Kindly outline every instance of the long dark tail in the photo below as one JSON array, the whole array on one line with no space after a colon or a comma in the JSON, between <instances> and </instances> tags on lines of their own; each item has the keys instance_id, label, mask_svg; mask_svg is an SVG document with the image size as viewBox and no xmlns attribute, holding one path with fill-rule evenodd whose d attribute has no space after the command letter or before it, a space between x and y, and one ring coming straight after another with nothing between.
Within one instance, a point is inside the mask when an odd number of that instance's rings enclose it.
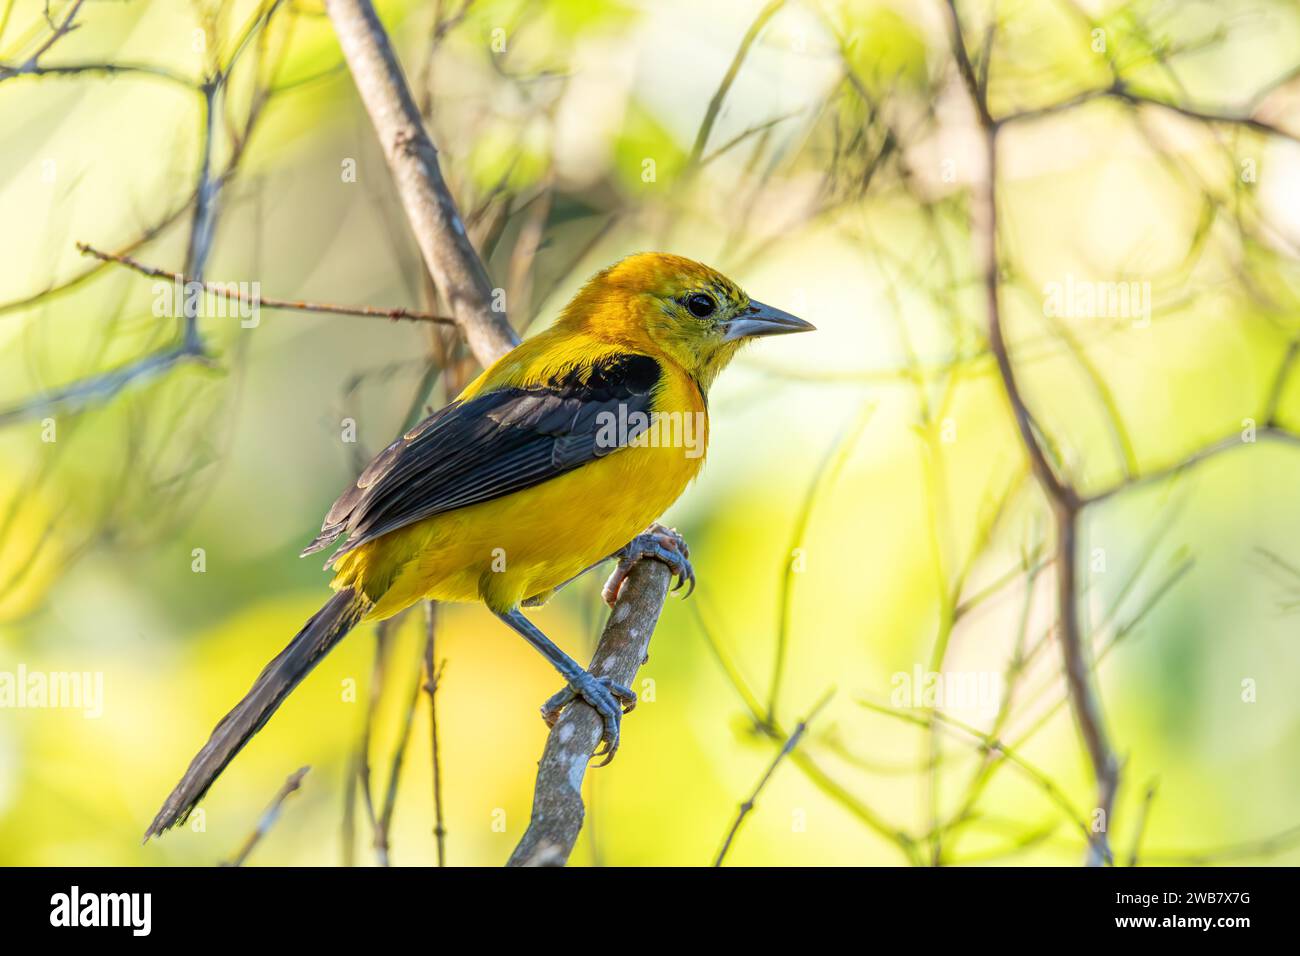
<instances>
[{"instance_id":1,"label":"long dark tail","mask_svg":"<svg viewBox=\"0 0 1300 956\"><path fill-rule=\"evenodd\" d=\"M227 765L262 727L304 677L358 622L371 605L366 597L351 587L339 591L309 620L284 650L267 665L246 695L215 727L208 741L195 757L145 833L145 841L184 821Z\"/></svg>"}]
</instances>

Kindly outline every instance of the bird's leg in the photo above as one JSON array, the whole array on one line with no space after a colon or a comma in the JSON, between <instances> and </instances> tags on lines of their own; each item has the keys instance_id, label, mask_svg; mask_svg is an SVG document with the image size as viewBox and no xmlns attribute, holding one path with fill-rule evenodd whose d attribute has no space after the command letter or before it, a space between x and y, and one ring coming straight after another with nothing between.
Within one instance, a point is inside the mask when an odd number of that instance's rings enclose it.
<instances>
[{"instance_id":1,"label":"bird's leg","mask_svg":"<svg viewBox=\"0 0 1300 956\"><path fill-rule=\"evenodd\" d=\"M689 549L684 539L676 530L654 524L613 556L618 558L618 564L605 585L602 594L604 600L611 608L615 604L623 586L633 567L640 560L649 558L661 561L669 566L678 579L674 592L689 583L685 596L689 596L695 588L696 578L689 560Z\"/></svg>"},{"instance_id":2,"label":"bird's leg","mask_svg":"<svg viewBox=\"0 0 1300 956\"><path fill-rule=\"evenodd\" d=\"M531 596L520 603L522 607L536 607L544 605L549 599L561 590L617 555L617 553L601 559L585 568L572 577L566 580L547 591L537 595Z\"/></svg>"},{"instance_id":3,"label":"bird's leg","mask_svg":"<svg viewBox=\"0 0 1300 956\"><path fill-rule=\"evenodd\" d=\"M613 682L610 678L591 674L549 639L517 609L496 615L545 656L567 681L567 687L550 698L542 707L542 714L548 725L553 727L564 706L579 697L595 709L605 725L602 737L603 749L596 751L595 756L605 755L600 767L610 762L619 746L621 715L634 709L637 700L635 691Z\"/></svg>"}]
</instances>

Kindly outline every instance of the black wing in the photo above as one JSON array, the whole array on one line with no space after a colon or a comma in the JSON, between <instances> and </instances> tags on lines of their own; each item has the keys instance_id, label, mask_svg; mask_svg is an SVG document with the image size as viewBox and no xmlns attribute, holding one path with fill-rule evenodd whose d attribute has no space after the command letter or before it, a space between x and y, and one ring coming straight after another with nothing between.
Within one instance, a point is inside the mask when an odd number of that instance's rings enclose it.
<instances>
[{"instance_id":1,"label":"black wing","mask_svg":"<svg viewBox=\"0 0 1300 956\"><path fill-rule=\"evenodd\" d=\"M463 402L454 402L431 415L379 454L331 508L316 539L301 553L305 555L325 549L346 533L348 542L329 561L383 534L440 513L507 495L555 477L621 448L646 429L652 393L662 374L657 360L640 354L620 354L568 369L539 387L500 389ZM624 421L635 412L645 413L632 420L641 426L617 432L617 441L611 443L608 422Z\"/></svg>"}]
</instances>

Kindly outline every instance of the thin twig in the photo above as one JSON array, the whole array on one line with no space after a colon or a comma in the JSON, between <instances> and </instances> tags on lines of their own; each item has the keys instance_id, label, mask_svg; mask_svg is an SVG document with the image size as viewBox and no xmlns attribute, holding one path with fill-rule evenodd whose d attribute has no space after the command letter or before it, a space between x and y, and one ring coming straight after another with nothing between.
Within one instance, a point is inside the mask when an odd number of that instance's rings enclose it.
<instances>
[{"instance_id":1,"label":"thin twig","mask_svg":"<svg viewBox=\"0 0 1300 956\"><path fill-rule=\"evenodd\" d=\"M417 670L416 678L399 736L393 750L384 802L376 828L376 849L384 866L391 865L391 832L401 774L404 764L404 758L424 682L421 673Z\"/></svg>"},{"instance_id":2,"label":"thin twig","mask_svg":"<svg viewBox=\"0 0 1300 956\"><path fill-rule=\"evenodd\" d=\"M12 72L16 74L29 71L36 68L40 57L50 50L59 40L69 33L79 28L74 21L85 0L76 0L68 14L61 23L54 27L53 32L35 51L22 66ZM0 79L4 79L4 75L0 74Z\"/></svg>"},{"instance_id":3,"label":"thin twig","mask_svg":"<svg viewBox=\"0 0 1300 956\"><path fill-rule=\"evenodd\" d=\"M1128 866L1132 867L1137 866L1140 858L1142 840L1145 833L1152 805L1158 789L1157 781L1153 780L1148 786L1142 803L1137 822L1128 859Z\"/></svg>"},{"instance_id":4,"label":"thin twig","mask_svg":"<svg viewBox=\"0 0 1300 956\"><path fill-rule=\"evenodd\" d=\"M728 832L714 863L715 868L721 866L729 849L745 818L755 807L757 799L775 772L781 761L795 750L811 722L830 700L834 693L834 688L828 690L804 718L799 721L781 749L772 760L751 794L739 807L737 815Z\"/></svg>"},{"instance_id":5,"label":"thin twig","mask_svg":"<svg viewBox=\"0 0 1300 956\"><path fill-rule=\"evenodd\" d=\"M718 115L732 85L750 49L763 29L775 14L784 6L785 0L771 0L760 11L746 32L723 78L708 105L690 153L688 165L692 167L699 163Z\"/></svg>"},{"instance_id":6,"label":"thin twig","mask_svg":"<svg viewBox=\"0 0 1300 956\"><path fill-rule=\"evenodd\" d=\"M255 827L232 860L221 865L238 868L243 865L253 850L272 828L279 816L284 802L289 796L300 788L303 779L310 770L310 766L303 766L288 777L285 782L260 817Z\"/></svg>"},{"instance_id":7,"label":"thin twig","mask_svg":"<svg viewBox=\"0 0 1300 956\"><path fill-rule=\"evenodd\" d=\"M1050 775L1019 755L1015 749L996 738L942 712L935 711L925 715L917 714L864 699L859 699L858 703L870 710L928 729L936 721L941 725L958 730L976 740L989 752L997 754L1006 760L1026 777L1037 784L1073 825L1079 829L1091 848L1096 840L1084 816L1070 802L1066 794Z\"/></svg>"},{"instance_id":8,"label":"thin twig","mask_svg":"<svg viewBox=\"0 0 1300 956\"><path fill-rule=\"evenodd\" d=\"M894 826L872 807L852 793L823 769L820 764L809 755L805 748L792 753L790 759L815 787L878 835L896 846L909 863L919 866L920 860L915 840L906 831ZM732 656L716 637L706 621L700 607L703 602L703 594L691 604L701 635L748 712L755 729L772 739L783 740L786 736L779 724L768 725L764 721L764 712L758 696L745 679Z\"/></svg>"},{"instance_id":9,"label":"thin twig","mask_svg":"<svg viewBox=\"0 0 1300 956\"><path fill-rule=\"evenodd\" d=\"M442 792L442 775L437 714L437 692L446 662L435 665L436 616L436 604L430 600L426 604L426 639L424 653L424 689L428 696L430 717L430 738L432 765L432 781L435 822L434 834L436 843L438 864L441 868L446 865L445 837L446 833Z\"/></svg>"},{"instance_id":10,"label":"thin twig","mask_svg":"<svg viewBox=\"0 0 1300 956\"><path fill-rule=\"evenodd\" d=\"M200 281L180 273L145 264L127 255L101 251L83 242L75 244L80 252L105 262L119 264L148 277L166 279L184 286L199 284L204 291L224 298L253 306L281 310L344 315L384 319L454 325L454 318L400 307L390 309L368 306L353 306L266 297L244 290L241 285L208 280Z\"/></svg>"},{"instance_id":11,"label":"thin twig","mask_svg":"<svg viewBox=\"0 0 1300 956\"><path fill-rule=\"evenodd\" d=\"M212 157L214 145L216 117L216 101L224 83L224 78L207 80L202 87L204 106L204 132L201 162L188 248L183 271L194 277L195 281L202 282L214 240L217 215L217 205L222 185L221 179L212 175ZM197 301L192 302L187 298L184 304L183 329L183 341L186 347L196 351L202 351L202 340L198 326L199 310Z\"/></svg>"},{"instance_id":12,"label":"thin twig","mask_svg":"<svg viewBox=\"0 0 1300 956\"><path fill-rule=\"evenodd\" d=\"M109 400L130 385L138 386L156 379L178 365L194 363L212 367L211 359L187 346L180 346L156 352L117 367L23 401L0 412L0 428L53 415L74 413Z\"/></svg>"},{"instance_id":13,"label":"thin twig","mask_svg":"<svg viewBox=\"0 0 1300 956\"><path fill-rule=\"evenodd\" d=\"M797 563L794 552L802 546L816 504L821 498L821 491L833 484L874 412L874 405L866 404L852 425L843 429L830 445L816 469L800 504L785 557L780 588L776 645L772 681L768 697L765 721L769 726L775 723L784 673L791 620L791 611Z\"/></svg>"},{"instance_id":14,"label":"thin twig","mask_svg":"<svg viewBox=\"0 0 1300 956\"><path fill-rule=\"evenodd\" d=\"M1300 142L1300 133L1291 131L1255 117L1252 112L1238 113L1215 111L1164 100L1135 91L1117 77L1110 86L1084 91L1059 102L1017 111L998 117L994 122L998 126L1023 123L1067 112L1085 104L1104 99L1113 99L1134 107L1143 106L1165 110L1195 121L1213 124L1241 126L1263 134Z\"/></svg>"},{"instance_id":15,"label":"thin twig","mask_svg":"<svg viewBox=\"0 0 1300 956\"><path fill-rule=\"evenodd\" d=\"M85 75L123 76L164 80L190 90L197 89L195 82L165 68L149 64L105 62L80 62L45 66L35 65L11 66L0 63L0 80L21 77L71 77Z\"/></svg>"},{"instance_id":16,"label":"thin twig","mask_svg":"<svg viewBox=\"0 0 1300 956\"><path fill-rule=\"evenodd\" d=\"M1092 505L1105 501L1121 493L1179 476L1201 463L1230 450L1241 447L1250 447L1253 443L1246 440L1239 429L1216 441L1204 446L1175 463L1148 471L1088 495L1081 504ZM1289 444L1300 444L1300 435L1278 427L1264 426L1257 429L1255 436L1257 440L1265 438Z\"/></svg>"},{"instance_id":17,"label":"thin twig","mask_svg":"<svg viewBox=\"0 0 1300 956\"><path fill-rule=\"evenodd\" d=\"M379 621L375 627L375 651L372 662L366 709L364 713L362 729L354 759L358 784L360 788L364 807L372 835L372 841L377 847L382 842L379 838L379 818L375 808L371 782L370 750L375 717L383 683L386 663L387 639L390 621ZM387 864L386 857L381 854L378 860L382 866Z\"/></svg>"}]
</instances>

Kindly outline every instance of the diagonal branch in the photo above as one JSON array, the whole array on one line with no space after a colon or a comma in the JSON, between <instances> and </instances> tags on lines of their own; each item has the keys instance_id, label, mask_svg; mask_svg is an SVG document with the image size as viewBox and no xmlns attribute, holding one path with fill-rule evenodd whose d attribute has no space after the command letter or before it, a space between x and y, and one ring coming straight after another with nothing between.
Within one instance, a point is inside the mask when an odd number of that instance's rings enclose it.
<instances>
[{"instance_id":1,"label":"diagonal branch","mask_svg":"<svg viewBox=\"0 0 1300 956\"><path fill-rule=\"evenodd\" d=\"M690 154L689 165L693 166L700 162L714 125L729 92L750 49L771 18L784 6L785 0L769 0L747 30L723 78L708 105Z\"/></svg>"},{"instance_id":2,"label":"diagonal branch","mask_svg":"<svg viewBox=\"0 0 1300 956\"><path fill-rule=\"evenodd\" d=\"M1076 490L1053 470L1031 414L1020 390L1004 337L1000 307L1000 280L998 264L997 183L997 124L991 117L983 91L971 65L954 0L948 0L947 9L951 44L955 60L977 115L985 149L986 168L972 201L972 224L985 293L989 343L996 360L1001 381L1035 477L1050 504L1056 524L1056 572L1059 631L1070 703L1090 760L1096 782L1100 830L1091 836L1086 864L1097 867L1110 859L1107 832L1119 783L1119 764L1104 724L1099 698L1092 681L1091 662L1079 625L1077 602L1077 542L1079 515L1083 504Z\"/></svg>"},{"instance_id":3,"label":"diagonal branch","mask_svg":"<svg viewBox=\"0 0 1300 956\"><path fill-rule=\"evenodd\" d=\"M485 367L513 348L520 341L502 312L493 310L490 282L439 168L436 148L430 139L387 36L369 0L326 0L326 7L356 85L380 141L403 206L430 275L476 360ZM510 862L564 862L573 848L584 817L580 786L587 762L599 743L602 725L594 708L574 701L552 729L539 767L532 824ZM603 632L590 669L629 685L644 659L672 577L666 564L644 560L633 570Z\"/></svg>"},{"instance_id":4,"label":"diagonal branch","mask_svg":"<svg viewBox=\"0 0 1300 956\"><path fill-rule=\"evenodd\" d=\"M746 816L754 810L758 797L771 779L783 759L795 751L810 724L830 700L834 692L833 687L816 703L807 716L799 721L781 749L773 759L748 798L739 806L737 814L726 836L714 863L715 868L721 866Z\"/></svg>"},{"instance_id":5,"label":"diagonal branch","mask_svg":"<svg viewBox=\"0 0 1300 956\"><path fill-rule=\"evenodd\" d=\"M55 45L59 40L79 27L74 21L85 1L77 0L61 23L55 25L51 23L53 30L51 34L18 69L8 69L0 76L0 80L10 75L16 75L37 69L39 59ZM47 20L49 16L47 8Z\"/></svg>"},{"instance_id":6,"label":"diagonal branch","mask_svg":"<svg viewBox=\"0 0 1300 956\"><path fill-rule=\"evenodd\" d=\"M423 658L424 692L428 695L430 720L430 737L432 764L432 786L435 815L434 833L436 845L438 867L446 866L446 830L442 792L442 767L440 754L437 707L437 691L442 678L443 663L436 663L436 604L428 600L425 604L426 639Z\"/></svg>"},{"instance_id":7,"label":"diagonal branch","mask_svg":"<svg viewBox=\"0 0 1300 956\"><path fill-rule=\"evenodd\" d=\"M128 386L137 388L160 377L179 365L193 363L214 367L214 362L200 351L185 344L155 352L109 370L40 394L9 407L0 410L0 428L55 415L74 414L94 405L103 403L125 390Z\"/></svg>"},{"instance_id":8,"label":"diagonal branch","mask_svg":"<svg viewBox=\"0 0 1300 956\"><path fill-rule=\"evenodd\" d=\"M437 151L428 134L382 24L369 0L327 0L326 7L365 109L371 119L424 262L476 359L485 367L519 343L507 320L504 312L492 309L493 295L485 267L470 242L465 225L440 170Z\"/></svg>"},{"instance_id":9,"label":"diagonal branch","mask_svg":"<svg viewBox=\"0 0 1300 956\"><path fill-rule=\"evenodd\" d=\"M586 816L581 789L587 765L603 734L603 721L593 707L579 700L567 706L549 735L539 766L529 827L508 861L508 866L559 866L568 861ZM631 687L642 664L647 658L649 643L673 575L666 563L648 559L635 565L610 615L590 667L590 672Z\"/></svg>"},{"instance_id":10,"label":"diagonal branch","mask_svg":"<svg viewBox=\"0 0 1300 956\"><path fill-rule=\"evenodd\" d=\"M992 121L998 126L1034 120L1062 113L1094 101L1107 98L1121 102L1133 107L1147 107L1164 110L1201 123L1231 125L1243 127L1264 135L1300 142L1300 134L1260 118L1251 112L1216 111L1176 102L1135 91L1119 78L1107 87L1086 90L1062 101L1009 113Z\"/></svg>"},{"instance_id":11,"label":"diagonal branch","mask_svg":"<svg viewBox=\"0 0 1300 956\"><path fill-rule=\"evenodd\" d=\"M288 797L300 789L304 777L310 770L310 766L303 766L290 775L265 810L255 826L233 858L222 866L239 867L245 863L253 850L269 832L279 817L284 803Z\"/></svg>"}]
</instances>

